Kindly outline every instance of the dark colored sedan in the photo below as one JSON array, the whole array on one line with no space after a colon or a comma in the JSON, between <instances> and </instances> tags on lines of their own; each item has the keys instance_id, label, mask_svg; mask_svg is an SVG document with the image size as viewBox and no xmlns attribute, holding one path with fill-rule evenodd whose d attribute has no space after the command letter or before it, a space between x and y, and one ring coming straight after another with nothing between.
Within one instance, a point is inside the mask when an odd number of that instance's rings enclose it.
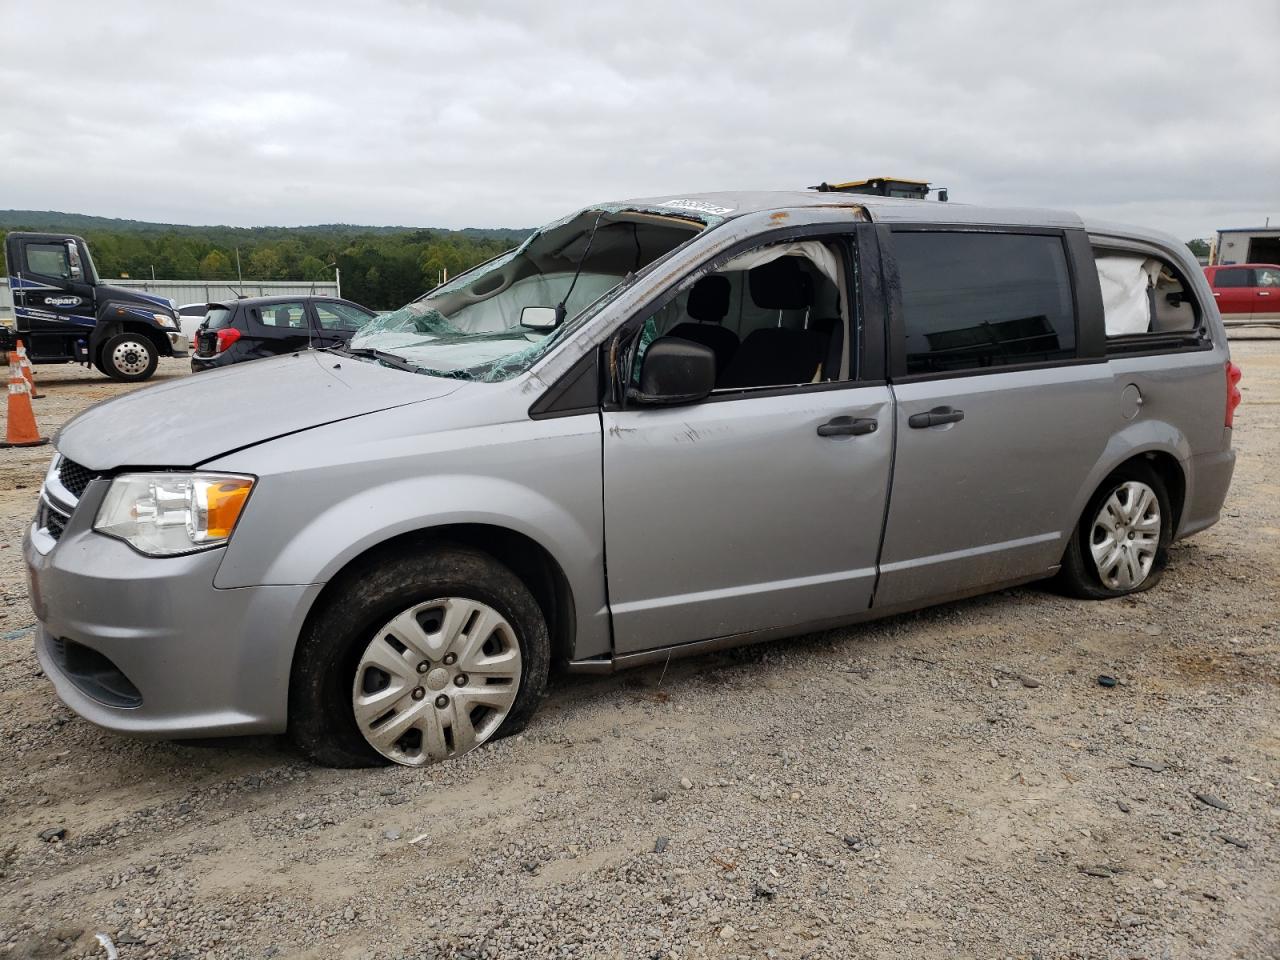
<instances>
[{"instance_id":1,"label":"dark colored sedan","mask_svg":"<svg viewBox=\"0 0 1280 960\"><path fill-rule=\"evenodd\" d=\"M236 363L284 354L310 348L327 347L345 343L353 333L375 316L374 312L352 302L332 298L308 296L250 298L209 304L206 318L197 332L191 364L194 373Z\"/></svg>"}]
</instances>

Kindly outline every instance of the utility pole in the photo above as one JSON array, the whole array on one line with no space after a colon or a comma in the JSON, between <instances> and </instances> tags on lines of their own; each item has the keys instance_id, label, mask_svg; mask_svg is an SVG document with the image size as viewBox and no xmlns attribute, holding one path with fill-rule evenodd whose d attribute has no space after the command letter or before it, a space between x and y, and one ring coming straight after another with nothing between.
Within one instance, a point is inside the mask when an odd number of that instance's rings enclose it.
<instances>
[{"instance_id":1,"label":"utility pole","mask_svg":"<svg viewBox=\"0 0 1280 960\"><path fill-rule=\"evenodd\" d=\"M238 246L235 246L235 252L238 284L243 287L243 282L241 270L240 254L239 256Z\"/></svg>"}]
</instances>

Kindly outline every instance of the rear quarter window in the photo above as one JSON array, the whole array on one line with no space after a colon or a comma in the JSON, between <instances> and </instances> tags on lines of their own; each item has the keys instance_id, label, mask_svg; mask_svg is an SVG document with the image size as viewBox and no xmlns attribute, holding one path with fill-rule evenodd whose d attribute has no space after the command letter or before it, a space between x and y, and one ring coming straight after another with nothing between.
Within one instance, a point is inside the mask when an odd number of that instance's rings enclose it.
<instances>
[{"instance_id":1,"label":"rear quarter window","mask_svg":"<svg viewBox=\"0 0 1280 960\"><path fill-rule=\"evenodd\" d=\"M1133 352L1165 352L1199 347L1208 342L1202 321L1203 311L1186 276L1172 260L1151 251L1106 248L1095 244L1094 255L1102 295L1108 353Z\"/></svg>"}]
</instances>

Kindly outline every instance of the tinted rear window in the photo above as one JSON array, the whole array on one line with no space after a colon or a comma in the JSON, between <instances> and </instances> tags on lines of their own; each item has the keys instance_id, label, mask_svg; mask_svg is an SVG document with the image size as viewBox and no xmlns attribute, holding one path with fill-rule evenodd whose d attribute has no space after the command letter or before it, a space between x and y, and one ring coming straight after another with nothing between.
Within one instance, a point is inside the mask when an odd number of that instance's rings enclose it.
<instances>
[{"instance_id":1,"label":"tinted rear window","mask_svg":"<svg viewBox=\"0 0 1280 960\"><path fill-rule=\"evenodd\" d=\"M963 232L897 231L893 239L899 268L906 335L907 373L912 374L986 368L1072 358L1075 354L1075 329L1073 297L1063 242L1059 236Z\"/></svg>"},{"instance_id":2,"label":"tinted rear window","mask_svg":"<svg viewBox=\"0 0 1280 960\"><path fill-rule=\"evenodd\" d=\"M1230 268L1217 270L1214 277L1213 286L1217 288L1236 288L1249 287L1253 285L1252 270L1243 268Z\"/></svg>"},{"instance_id":3,"label":"tinted rear window","mask_svg":"<svg viewBox=\"0 0 1280 960\"><path fill-rule=\"evenodd\" d=\"M205 329L216 330L231 325L232 310L224 307L210 307L204 325Z\"/></svg>"}]
</instances>

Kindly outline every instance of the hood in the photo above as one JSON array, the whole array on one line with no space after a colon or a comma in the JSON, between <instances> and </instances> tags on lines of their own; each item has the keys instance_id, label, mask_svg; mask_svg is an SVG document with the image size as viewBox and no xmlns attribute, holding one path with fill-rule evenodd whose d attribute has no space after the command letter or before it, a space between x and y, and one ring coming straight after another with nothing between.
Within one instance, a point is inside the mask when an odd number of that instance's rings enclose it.
<instances>
[{"instance_id":1,"label":"hood","mask_svg":"<svg viewBox=\"0 0 1280 960\"><path fill-rule=\"evenodd\" d=\"M444 396L457 390L461 383L393 369L355 358L319 352L303 352L295 355L243 363L146 388L95 405L64 425L54 442L59 452L92 471L106 471L121 467L193 467L217 456L306 429L383 410Z\"/></svg>"},{"instance_id":2,"label":"hood","mask_svg":"<svg viewBox=\"0 0 1280 960\"><path fill-rule=\"evenodd\" d=\"M134 305L146 309L148 317L152 313L160 311L174 313L174 304L171 299L129 288L100 284L95 287L96 300L100 303L110 303Z\"/></svg>"}]
</instances>

